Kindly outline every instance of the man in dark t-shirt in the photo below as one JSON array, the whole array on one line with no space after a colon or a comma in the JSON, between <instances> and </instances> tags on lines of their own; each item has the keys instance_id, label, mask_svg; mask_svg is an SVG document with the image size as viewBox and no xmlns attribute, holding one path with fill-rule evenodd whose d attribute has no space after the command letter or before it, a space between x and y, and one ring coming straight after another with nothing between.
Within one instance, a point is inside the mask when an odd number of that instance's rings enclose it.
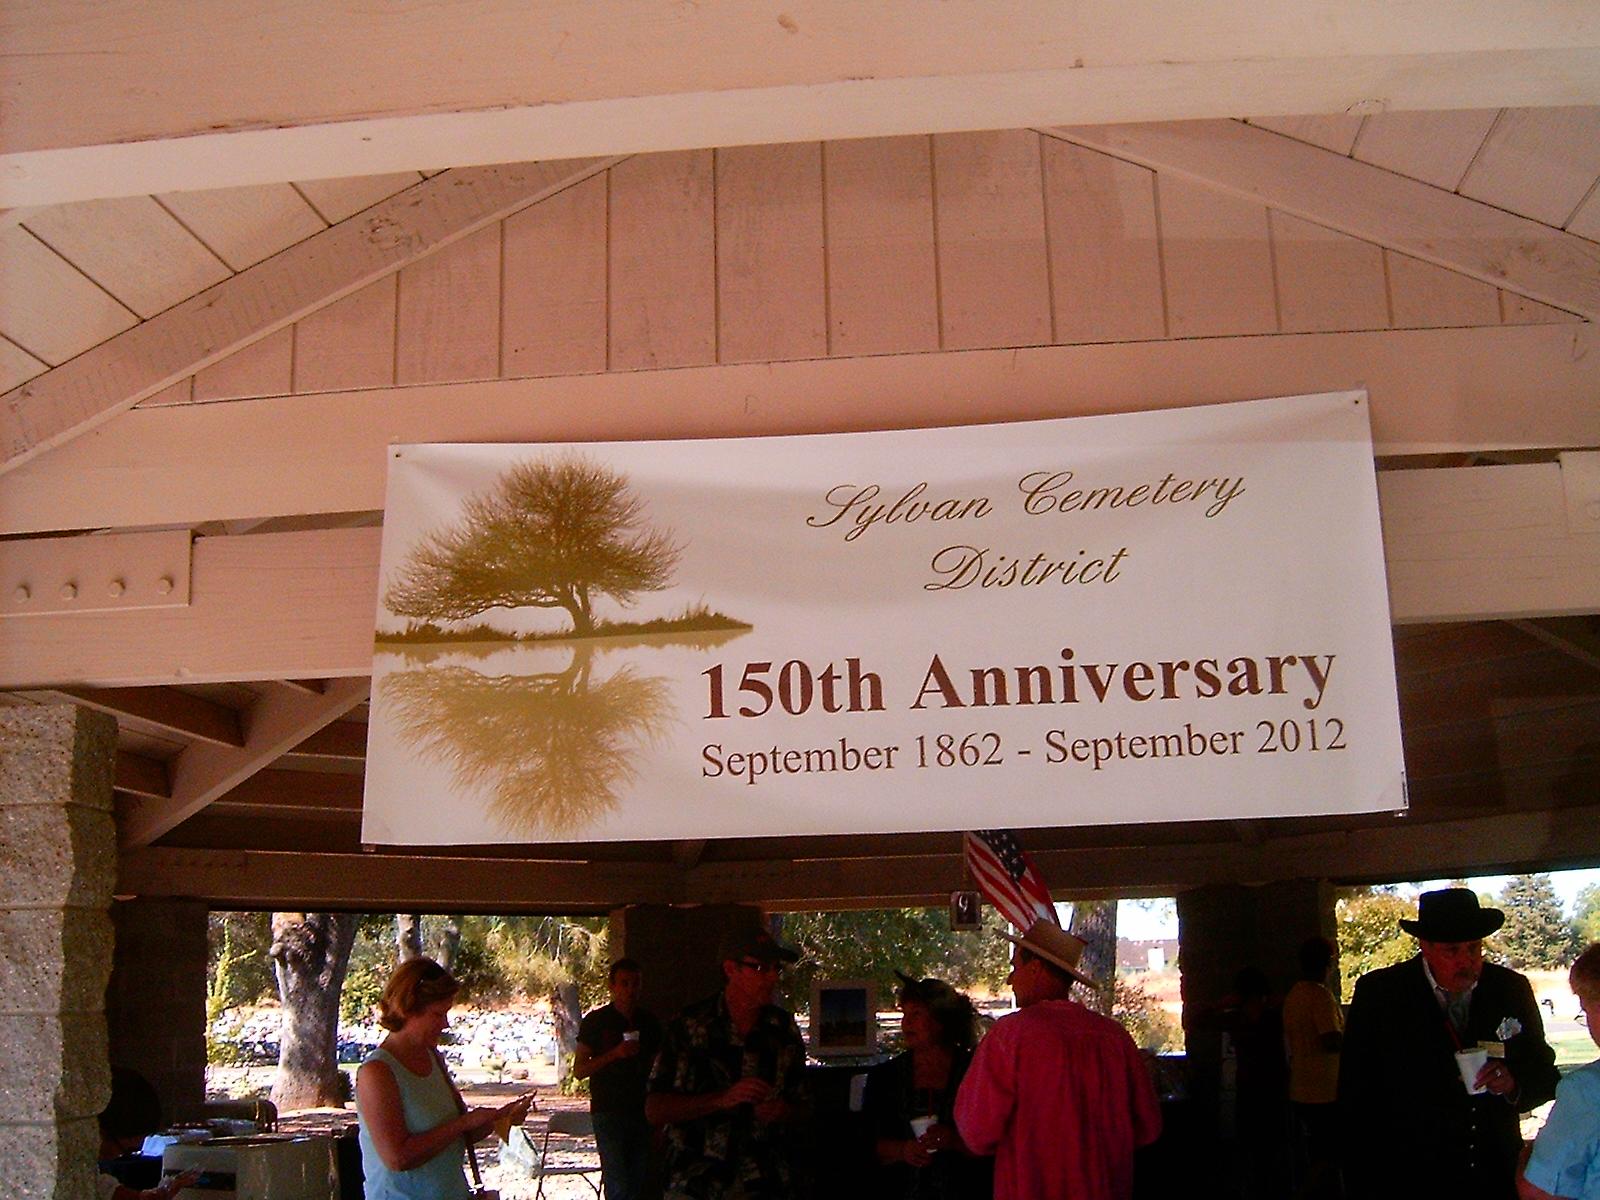
<instances>
[{"instance_id":1,"label":"man in dark t-shirt","mask_svg":"<svg viewBox=\"0 0 1600 1200\"><path fill-rule=\"evenodd\" d=\"M653 1015L638 1006L643 973L635 960L624 958L613 963L609 976L610 1003L586 1014L580 1023L572 1071L576 1079L590 1079L591 1108L607 1200L637 1200L641 1193L647 1169L652 1132L644 1114L646 1085L662 1039L661 1025Z\"/></svg>"}]
</instances>

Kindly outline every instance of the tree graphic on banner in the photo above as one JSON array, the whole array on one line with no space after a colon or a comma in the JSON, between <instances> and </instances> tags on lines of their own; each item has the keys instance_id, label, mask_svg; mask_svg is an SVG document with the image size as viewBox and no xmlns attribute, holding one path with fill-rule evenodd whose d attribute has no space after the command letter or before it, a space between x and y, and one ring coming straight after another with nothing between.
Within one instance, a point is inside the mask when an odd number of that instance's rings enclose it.
<instances>
[{"instance_id":1,"label":"tree graphic on banner","mask_svg":"<svg viewBox=\"0 0 1600 1200\"><path fill-rule=\"evenodd\" d=\"M384 598L388 608L398 615L424 620L464 620L495 608L561 608L572 618L574 635L585 636L594 632L593 601L605 596L626 607L641 593L667 588L682 551L667 532L647 528L643 507L620 474L592 462L572 456L555 462L528 461L511 467L488 492L468 499L460 523L428 534L411 554Z\"/></svg>"},{"instance_id":2,"label":"tree graphic on banner","mask_svg":"<svg viewBox=\"0 0 1600 1200\"><path fill-rule=\"evenodd\" d=\"M574 832L616 808L623 788L632 780L631 747L661 735L668 718L669 703L665 682L625 666L600 679L592 677L593 645L573 646L571 663L564 669L523 676L486 676L463 666L444 666L392 673L383 680L380 692L408 740L425 755L448 763L460 788L489 794L489 810L503 829L520 836Z\"/></svg>"}]
</instances>

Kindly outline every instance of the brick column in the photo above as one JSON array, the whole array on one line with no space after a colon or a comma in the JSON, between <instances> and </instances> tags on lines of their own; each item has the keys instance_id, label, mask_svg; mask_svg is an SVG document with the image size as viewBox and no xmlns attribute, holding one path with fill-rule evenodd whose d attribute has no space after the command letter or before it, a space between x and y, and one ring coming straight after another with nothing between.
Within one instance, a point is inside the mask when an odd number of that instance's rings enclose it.
<instances>
[{"instance_id":1,"label":"brick column","mask_svg":"<svg viewBox=\"0 0 1600 1200\"><path fill-rule=\"evenodd\" d=\"M110 913L117 939L106 1005L111 1064L135 1070L152 1084L161 1100L163 1116L168 1122L195 1118L204 1099L206 1057L205 1008L208 909L203 901L135 899L113 903Z\"/></svg>"},{"instance_id":2,"label":"brick column","mask_svg":"<svg viewBox=\"0 0 1600 1200\"><path fill-rule=\"evenodd\" d=\"M0 709L0 1047L0 1154L8 1196L73 1200L92 1195L99 1138L96 1117L110 1097L104 995L111 964L112 927L107 912L116 875L117 853L111 802L117 725L109 716L67 706Z\"/></svg>"}]
</instances>

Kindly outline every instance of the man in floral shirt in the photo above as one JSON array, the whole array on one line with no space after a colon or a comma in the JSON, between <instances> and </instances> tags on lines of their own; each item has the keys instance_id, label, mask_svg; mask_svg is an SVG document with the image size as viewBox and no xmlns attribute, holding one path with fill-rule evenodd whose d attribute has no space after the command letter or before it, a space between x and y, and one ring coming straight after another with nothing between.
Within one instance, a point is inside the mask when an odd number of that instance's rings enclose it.
<instances>
[{"instance_id":1,"label":"man in floral shirt","mask_svg":"<svg viewBox=\"0 0 1600 1200\"><path fill-rule=\"evenodd\" d=\"M782 964L796 962L799 954L760 929L727 938L720 951L725 979L723 991L688 1007L669 1025L650 1080L645 1114L652 1123L667 1126L665 1200L782 1200L793 1193L785 1127L804 1116L804 1045L792 1015L772 1003Z\"/></svg>"},{"instance_id":2,"label":"man in floral shirt","mask_svg":"<svg viewBox=\"0 0 1600 1200\"><path fill-rule=\"evenodd\" d=\"M1471 889L1451 888L1422 894L1418 920L1401 920L1401 929L1419 938L1420 954L1412 960L1365 974L1357 983L1347 1018L1339 1080L1339 1102L1345 1127L1346 1183L1350 1196L1449 1196L1453 1200L1513 1200L1520 1140L1519 1115L1553 1098L1559 1077L1530 985L1523 975L1483 960L1482 940L1503 924L1503 912L1481 906ZM1463 1067L1459 1056L1472 1051Z\"/></svg>"}]
</instances>

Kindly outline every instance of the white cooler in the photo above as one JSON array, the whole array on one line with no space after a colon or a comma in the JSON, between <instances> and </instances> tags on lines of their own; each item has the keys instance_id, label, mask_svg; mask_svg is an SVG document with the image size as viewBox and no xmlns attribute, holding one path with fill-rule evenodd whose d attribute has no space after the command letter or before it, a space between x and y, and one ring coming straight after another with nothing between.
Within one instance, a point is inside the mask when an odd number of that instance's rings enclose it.
<instances>
[{"instance_id":1,"label":"white cooler","mask_svg":"<svg viewBox=\"0 0 1600 1200\"><path fill-rule=\"evenodd\" d=\"M200 1181L177 1194L183 1200L333 1200L336 1187L331 1138L265 1134L247 1137L221 1138L202 1143L169 1145L162 1153L163 1178L194 1169L202 1173Z\"/></svg>"}]
</instances>

